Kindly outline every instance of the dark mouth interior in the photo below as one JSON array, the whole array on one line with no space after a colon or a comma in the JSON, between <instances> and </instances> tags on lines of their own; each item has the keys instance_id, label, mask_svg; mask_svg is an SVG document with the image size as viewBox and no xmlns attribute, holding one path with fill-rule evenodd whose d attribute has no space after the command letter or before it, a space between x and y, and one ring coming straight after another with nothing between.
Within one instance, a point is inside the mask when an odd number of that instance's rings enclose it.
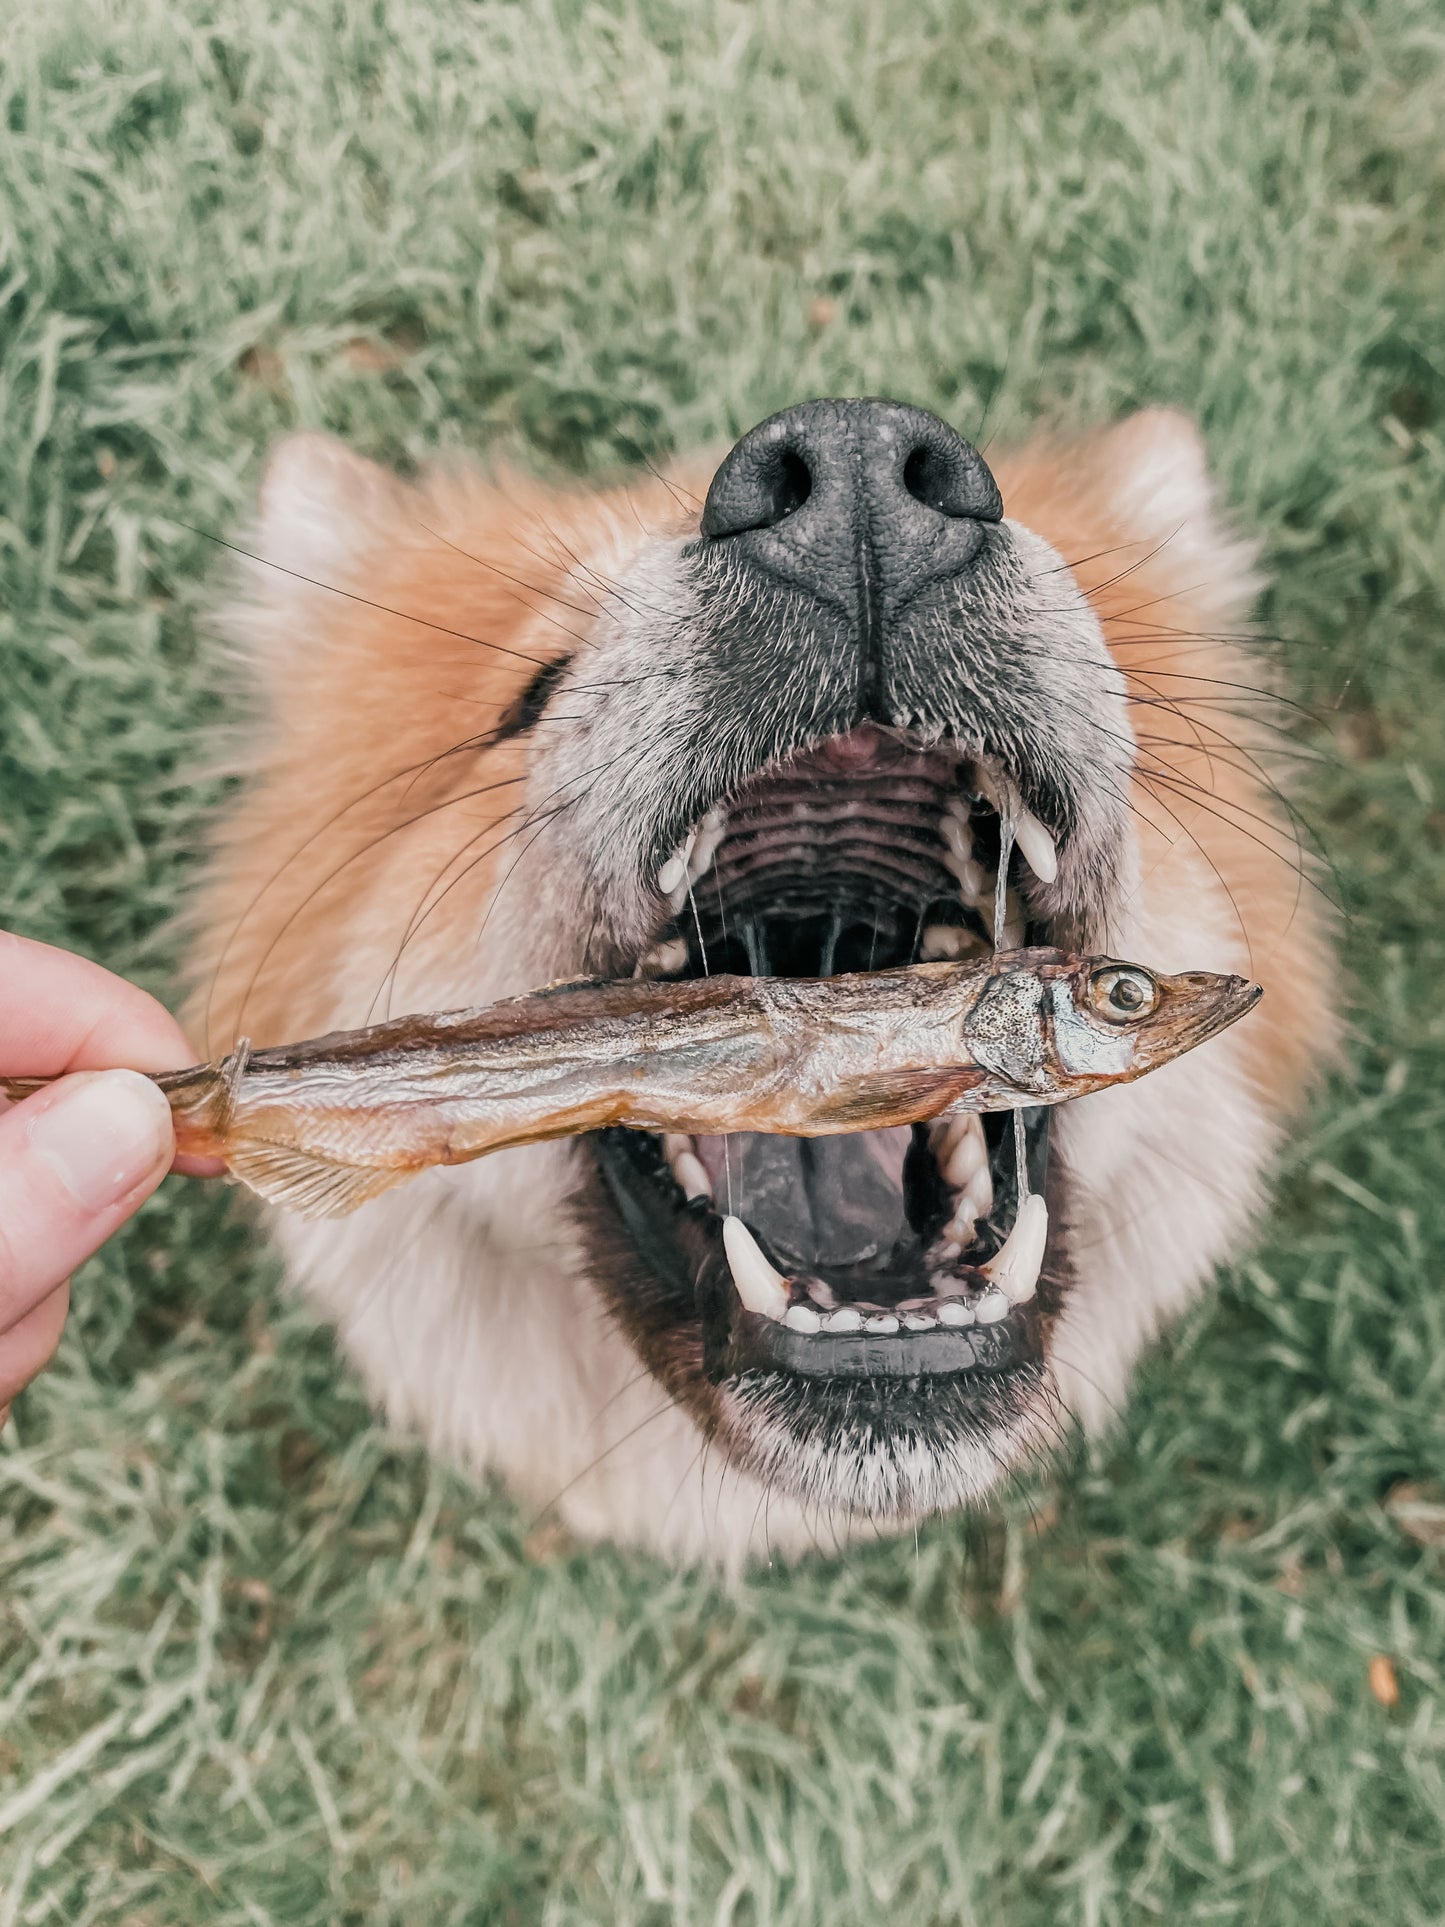
<instances>
[{"instance_id":1,"label":"dark mouth interior","mask_svg":"<svg viewBox=\"0 0 1445 1927\"><path fill-rule=\"evenodd\" d=\"M748 1133L687 1141L622 1131L604 1134L603 1164L643 1253L692 1285L713 1376L758 1367L829 1376L999 1369L1015 1357L1026 1320L1013 1311L1004 1322L982 1269L1011 1229L1018 1193L1013 1115L997 1113L957 1121L806 1139ZM869 728L838 739L759 777L726 802L726 824L706 869L682 892L637 971L674 977L729 974L816 977L906 965L932 956L986 956L993 946L994 886L1000 849L1000 818L980 796L972 759L959 749L925 749ZM737 1300L720 1248L723 1216L739 1217L787 1285L794 1328L747 1312ZM1029 1189L1044 1188L1049 1113L1025 1112ZM1008 942L1048 942L1047 927L1029 921L1011 889ZM962 1193L947 1172L971 1169ZM712 1194L698 1194L700 1164Z\"/></svg>"}]
</instances>

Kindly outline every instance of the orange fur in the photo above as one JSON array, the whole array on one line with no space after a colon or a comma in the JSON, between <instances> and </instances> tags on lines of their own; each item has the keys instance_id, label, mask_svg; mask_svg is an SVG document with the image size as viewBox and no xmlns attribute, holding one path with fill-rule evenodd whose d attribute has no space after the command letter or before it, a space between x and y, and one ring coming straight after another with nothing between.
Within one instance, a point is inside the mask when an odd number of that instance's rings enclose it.
<instances>
[{"instance_id":1,"label":"orange fur","mask_svg":"<svg viewBox=\"0 0 1445 1927\"><path fill-rule=\"evenodd\" d=\"M323 589L262 581L260 589L295 601L285 658L262 666L269 708L247 764L252 784L224 821L210 887L199 907L200 946L189 1023L199 1049L215 1057L245 1034L257 1045L282 1041L342 1022L360 1025L395 1007L393 966L478 937L498 881L525 845L526 740L485 747L484 740L547 662L576 649L591 614L592 579L575 565L640 529L675 525L679 500L661 481L606 495L563 494L514 473L489 478L461 470L436 474L418 488L391 483L379 502L362 504L376 542L362 562ZM374 985L374 1001L338 1018L329 965L344 953Z\"/></svg>"}]
</instances>

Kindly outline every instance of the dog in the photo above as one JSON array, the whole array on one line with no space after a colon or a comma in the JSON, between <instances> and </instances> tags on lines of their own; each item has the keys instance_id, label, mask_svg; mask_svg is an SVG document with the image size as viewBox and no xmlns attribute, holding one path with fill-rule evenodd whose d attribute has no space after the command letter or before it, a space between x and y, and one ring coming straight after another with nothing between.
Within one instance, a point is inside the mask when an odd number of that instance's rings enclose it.
<instances>
[{"instance_id":1,"label":"dog","mask_svg":"<svg viewBox=\"0 0 1445 1927\"><path fill-rule=\"evenodd\" d=\"M706 1145L617 1131L519 1149L426 1177L336 1223L273 1219L289 1278L326 1315L386 1420L558 1516L569 1532L728 1569L975 1505L1075 1424L1097 1430L1118 1410L1134 1360L1249 1237L1265 1203L1272 1159L1334 1036L1329 935L1276 773L1274 701L1244 627L1259 588L1255 545L1229 525L1189 419L1153 409L1093 433L1038 438L988 460L937 416L893 400L806 402L760 423L727 452L585 491L455 462L404 481L318 433L284 440L265 470L254 534L222 617L255 694L237 753L244 781L219 823L198 908L191 1025L204 1054L498 999L566 977L750 972L807 977L967 953L989 942L999 908L1015 937L1175 970L1244 972L1266 989L1249 1021L1140 1083L1026 1115L1025 1158L1050 1214L1040 1281L975 1370L918 1371L906 1345L822 1346L798 1370L718 1369L717 1326L729 1317L720 1221L730 1211L778 1263L814 1274L821 1309L899 1298L930 1215L951 1210L962 1242L1002 1236L1019 1185L1011 1118L805 1143L743 1136ZM1032 828L1034 863L1006 848L1000 784Z\"/></svg>"}]
</instances>

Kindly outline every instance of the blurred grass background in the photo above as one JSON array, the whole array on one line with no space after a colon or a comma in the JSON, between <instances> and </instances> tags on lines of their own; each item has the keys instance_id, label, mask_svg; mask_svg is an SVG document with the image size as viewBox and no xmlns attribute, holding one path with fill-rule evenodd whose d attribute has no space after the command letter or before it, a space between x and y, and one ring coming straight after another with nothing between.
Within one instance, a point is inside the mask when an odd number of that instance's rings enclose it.
<instances>
[{"instance_id":1,"label":"blurred grass background","mask_svg":"<svg viewBox=\"0 0 1445 1927\"><path fill-rule=\"evenodd\" d=\"M1310 713L1302 797L1335 866L1356 1001L1351 1070L1292 1144L1279 1208L1261 1246L1148 1365L1119 1432L1014 1495L990 1522L944 1521L911 1541L720 1588L611 1551L589 1553L372 1427L356 1388L225 1200L174 1184L78 1282L66 1346L0 1443L0 1924L709 1923L762 1927L1218 1921L1424 1924L1445 1921L1445 1294L1442 586L1445 28L1434 0L1138 4L872 0L2 0L0 38L0 920L172 989L171 913L184 901L221 678L203 620L218 534L238 527L268 442L295 424L326 425L389 461L453 443L595 473L735 430L811 393L890 391L989 438L1168 400L1196 413L1239 518L1263 535L1273 585L1262 616Z\"/></svg>"}]
</instances>

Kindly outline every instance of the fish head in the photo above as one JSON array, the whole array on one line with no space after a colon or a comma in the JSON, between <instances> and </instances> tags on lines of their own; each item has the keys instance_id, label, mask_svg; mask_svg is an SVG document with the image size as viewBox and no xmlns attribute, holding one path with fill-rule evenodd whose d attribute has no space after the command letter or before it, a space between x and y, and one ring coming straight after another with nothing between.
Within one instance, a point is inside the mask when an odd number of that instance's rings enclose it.
<instances>
[{"instance_id":1,"label":"fish head","mask_svg":"<svg viewBox=\"0 0 1445 1927\"><path fill-rule=\"evenodd\" d=\"M1049 1037L1044 1051L1048 1061L1044 1076L1052 1080L1057 1096L1072 1096L1132 1079L1195 1048L1245 1015L1263 995L1262 985L1231 973L1198 971L1167 975L1124 960L1092 957L1053 966L1041 986L1040 1015L1047 1008Z\"/></svg>"},{"instance_id":2,"label":"fish head","mask_svg":"<svg viewBox=\"0 0 1445 1927\"><path fill-rule=\"evenodd\" d=\"M1057 948L1042 946L995 954L996 969L978 989L978 967L941 966L940 990L954 989L959 1008L955 1017L958 1059L990 1070L998 1087L1012 1087L1022 1098L1049 1105L1136 1077L1187 1052L1237 1021L1258 1003L1263 986L1238 975L1205 971L1166 975L1117 958L1073 956Z\"/></svg>"}]
</instances>

